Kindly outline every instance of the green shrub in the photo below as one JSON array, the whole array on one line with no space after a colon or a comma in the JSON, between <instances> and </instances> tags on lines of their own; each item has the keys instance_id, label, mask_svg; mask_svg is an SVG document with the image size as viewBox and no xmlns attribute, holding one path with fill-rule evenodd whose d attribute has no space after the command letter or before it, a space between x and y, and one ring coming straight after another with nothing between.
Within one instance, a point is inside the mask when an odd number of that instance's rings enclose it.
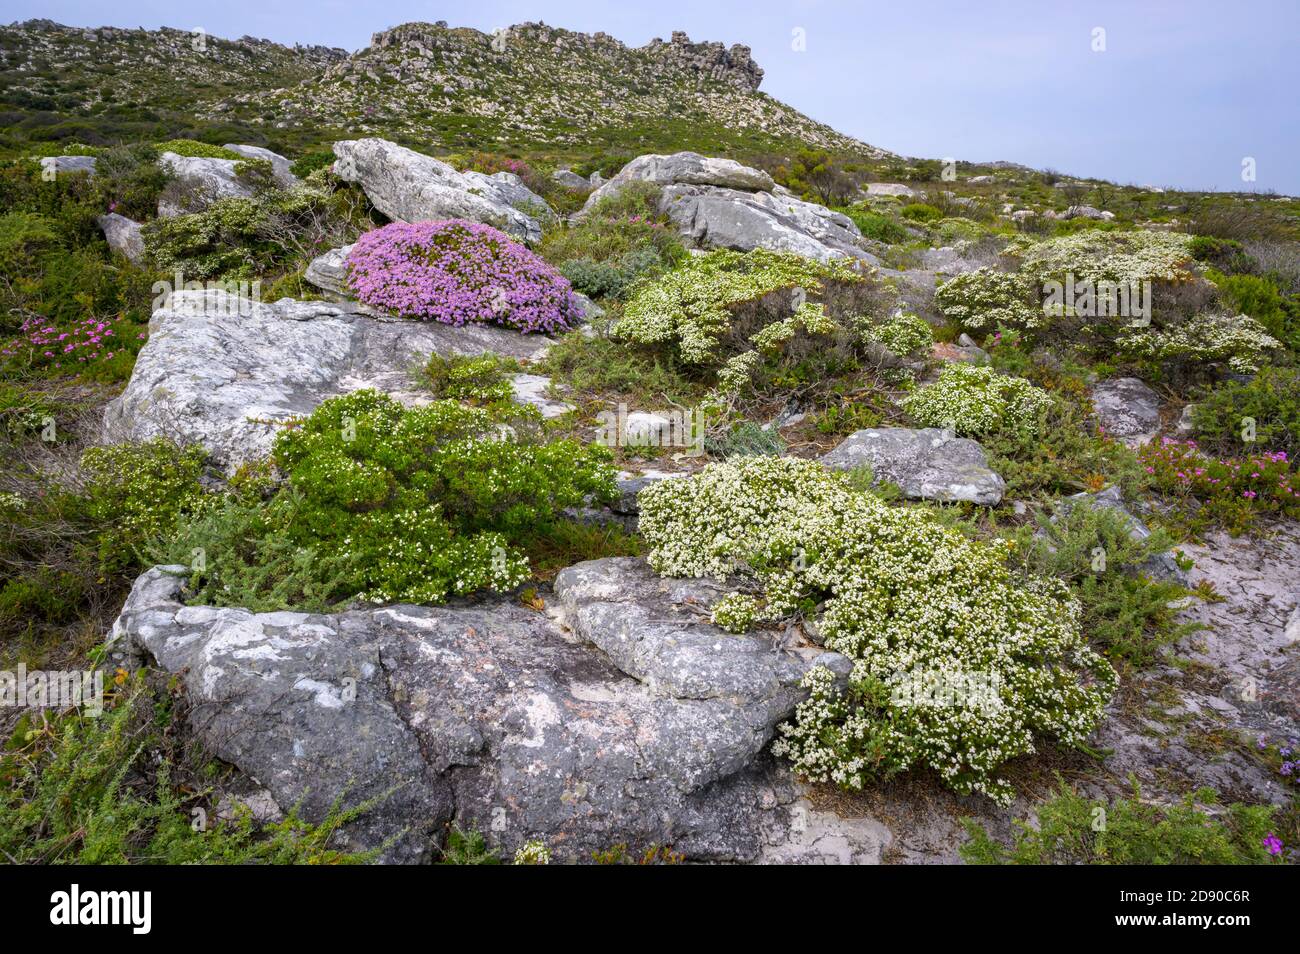
<instances>
[{"instance_id":1,"label":"green shrub","mask_svg":"<svg viewBox=\"0 0 1300 954\"><path fill-rule=\"evenodd\" d=\"M630 348L624 343L600 334L589 336L578 331L563 335L548 351L541 368L544 372L555 376L579 394L626 394L651 407L655 401L674 401L680 404L690 404L699 398L702 389L686 377L680 362L670 355L660 355Z\"/></svg>"},{"instance_id":2,"label":"green shrub","mask_svg":"<svg viewBox=\"0 0 1300 954\"><path fill-rule=\"evenodd\" d=\"M1037 823L1019 822L1010 845L997 843L980 824L970 820L965 822L969 839L959 850L967 864L1024 864L1177 865L1200 864L1228 865L1273 863L1264 843L1271 831L1273 807L1232 804L1213 814L1198 808L1198 803L1214 809L1220 805L1212 789L1202 789L1171 805L1151 804L1135 786L1133 796L1110 803L1089 800L1062 785L1057 795L1036 807Z\"/></svg>"},{"instance_id":3,"label":"green shrub","mask_svg":"<svg viewBox=\"0 0 1300 954\"><path fill-rule=\"evenodd\" d=\"M831 670L815 666L803 683L811 697L799 706L793 723L783 726L772 751L791 759L801 776L854 788L914 767L929 766L956 792L982 792L1002 802L1011 800L1011 785L998 771L1006 760L1032 751L1038 733L1077 746L1097 725L1117 679L1108 663L1086 646L1078 630L1077 609L1061 581L1012 578L1004 548L967 540L915 510L894 509L813 461L786 458L744 457L709 465L691 478L660 482L640 494L640 529L650 547L648 562L661 575L727 580L738 574L762 594L753 618L777 621L799 612L816 622L827 648L844 654L855 662L846 693L839 690Z\"/></svg>"},{"instance_id":4,"label":"green shrub","mask_svg":"<svg viewBox=\"0 0 1300 954\"><path fill-rule=\"evenodd\" d=\"M980 436L998 432L1011 432L1027 435L1038 434L1041 429L1041 419L1050 405L1050 396L1024 379L1002 374L990 367L951 363L944 366L936 382L917 389L899 403L920 426L949 428L964 436Z\"/></svg>"},{"instance_id":5,"label":"green shrub","mask_svg":"<svg viewBox=\"0 0 1300 954\"><path fill-rule=\"evenodd\" d=\"M247 158L241 154L223 147L188 139L173 139L154 144L158 153L171 152L183 157L226 159L230 160L243 161Z\"/></svg>"},{"instance_id":6,"label":"green shrub","mask_svg":"<svg viewBox=\"0 0 1300 954\"><path fill-rule=\"evenodd\" d=\"M1293 350L1300 349L1300 296L1284 294L1272 278L1245 274L1227 275L1212 271L1207 275L1217 286L1226 304L1232 311L1245 314L1260 324L1266 332Z\"/></svg>"},{"instance_id":7,"label":"green shrub","mask_svg":"<svg viewBox=\"0 0 1300 954\"><path fill-rule=\"evenodd\" d=\"M290 169L291 173L301 179L305 179L309 175L318 170L331 168L336 158L331 148L311 151L302 155L292 163Z\"/></svg>"},{"instance_id":8,"label":"green shrub","mask_svg":"<svg viewBox=\"0 0 1300 954\"><path fill-rule=\"evenodd\" d=\"M1188 594L1182 585L1151 576L1148 561L1171 549L1175 540L1160 528L1145 537L1134 536L1127 516L1114 508L1093 505L1079 500L1053 520L1041 519L1038 526L1021 528L1017 540L1017 560L1031 575L1060 577L1069 584L1081 607L1081 629L1091 644L1111 659L1121 659L1134 666L1147 666L1156 660L1159 647L1173 643L1199 629L1198 625L1179 622L1180 611L1173 604Z\"/></svg>"},{"instance_id":9,"label":"green shrub","mask_svg":"<svg viewBox=\"0 0 1300 954\"><path fill-rule=\"evenodd\" d=\"M481 406L511 401L513 389L509 376L519 371L518 362L492 353L486 353L477 357L432 355L425 369L432 392L440 398L470 402Z\"/></svg>"},{"instance_id":10,"label":"green shrub","mask_svg":"<svg viewBox=\"0 0 1300 954\"><path fill-rule=\"evenodd\" d=\"M376 602L406 601L435 604L482 589L508 590L527 579L529 569L525 551L529 539L555 523L563 509L580 505L588 495L611 500L616 493L607 449L566 440L542 443L536 435L536 415L522 410L480 409L445 400L409 410L384 395L364 390L324 402L307 420L277 437L273 458L287 481L260 513L246 513L234 523L252 528L218 549L232 556L192 569L192 589L197 600L225 605L269 604L274 577L256 568L269 552L285 565L301 568L291 587L321 604L354 597ZM215 523L183 521L172 545L182 553L192 544L203 545ZM238 577L259 583L249 593L234 590ZM310 579L315 562L301 550L329 556Z\"/></svg>"},{"instance_id":11,"label":"green shrub","mask_svg":"<svg viewBox=\"0 0 1300 954\"><path fill-rule=\"evenodd\" d=\"M845 211L866 238L889 244L895 244L907 241L910 237L908 230L889 216L866 209L850 208Z\"/></svg>"},{"instance_id":12,"label":"green shrub","mask_svg":"<svg viewBox=\"0 0 1300 954\"><path fill-rule=\"evenodd\" d=\"M370 856L346 853L330 846L339 827L368 810L369 804L348 810L335 809L318 825L306 823L293 811L281 822L259 827L245 808L232 822L214 818L206 830L195 830L192 809L208 803L211 792L183 790L171 780L175 768L159 716L160 708L137 683L128 685L114 704L98 717L63 714L38 725L22 719L0 756L0 850L11 864L330 864L366 862Z\"/></svg>"},{"instance_id":13,"label":"green shrub","mask_svg":"<svg viewBox=\"0 0 1300 954\"><path fill-rule=\"evenodd\" d=\"M89 515L104 527L99 536L99 553L102 564L108 570L125 570L145 563L143 556L156 538L173 527L181 515L201 513L212 502L199 483L206 464L206 453L196 446L182 448L162 437L140 443L127 443L87 449L80 462L87 478L86 495Z\"/></svg>"},{"instance_id":14,"label":"green shrub","mask_svg":"<svg viewBox=\"0 0 1300 954\"><path fill-rule=\"evenodd\" d=\"M175 177L158 162L159 152L155 147L141 143L106 149L97 159L94 181L107 209L138 221L153 218L156 214L159 197Z\"/></svg>"},{"instance_id":15,"label":"green shrub","mask_svg":"<svg viewBox=\"0 0 1300 954\"><path fill-rule=\"evenodd\" d=\"M633 183L616 194L603 198L580 221L547 231L538 249L539 254L563 271L565 263L576 261L607 265L630 277L647 274L672 266L686 257L686 250L678 236L657 209L659 189L648 183ZM580 287L587 294L593 294Z\"/></svg>"},{"instance_id":16,"label":"green shrub","mask_svg":"<svg viewBox=\"0 0 1300 954\"><path fill-rule=\"evenodd\" d=\"M900 213L903 217L915 222L924 223L936 222L944 217L944 213L939 209L926 203L914 202L903 206Z\"/></svg>"},{"instance_id":17,"label":"green shrub","mask_svg":"<svg viewBox=\"0 0 1300 954\"><path fill-rule=\"evenodd\" d=\"M1197 400L1191 411L1191 419L1196 436L1201 441L1225 450L1245 450L1253 447L1286 451L1291 457L1300 451L1300 369L1288 367L1265 367L1247 381L1227 380Z\"/></svg>"}]
</instances>

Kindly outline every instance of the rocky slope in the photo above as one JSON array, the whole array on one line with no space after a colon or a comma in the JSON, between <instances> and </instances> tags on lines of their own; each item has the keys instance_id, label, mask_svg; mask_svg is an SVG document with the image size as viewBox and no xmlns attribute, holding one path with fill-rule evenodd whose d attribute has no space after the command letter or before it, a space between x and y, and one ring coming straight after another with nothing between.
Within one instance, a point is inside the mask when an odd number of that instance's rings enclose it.
<instances>
[{"instance_id":1,"label":"rocky slope","mask_svg":"<svg viewBox=\"0 0 1300 954\"><path fill-rule=\"evenodd\" d=\"M73 113L89 134L112 123L201 121L275 130L306 130L318 140L372 134L444 147L602 147L651 151L650 147L774 149L801 143L878 157L886 154L829 128L759 91L763 73L746 46L693 42L682 32L635 49L608 35L575 33L534 22L513 26L492 35L444 24L409 23L375 34L370 46L352 55L321 47L288 47L248 37L233 42L206 36L199 51L192 31L69 28L42 19L0 28L0 80L10 121L33 129Z\"/></svg>"}]
</instances>

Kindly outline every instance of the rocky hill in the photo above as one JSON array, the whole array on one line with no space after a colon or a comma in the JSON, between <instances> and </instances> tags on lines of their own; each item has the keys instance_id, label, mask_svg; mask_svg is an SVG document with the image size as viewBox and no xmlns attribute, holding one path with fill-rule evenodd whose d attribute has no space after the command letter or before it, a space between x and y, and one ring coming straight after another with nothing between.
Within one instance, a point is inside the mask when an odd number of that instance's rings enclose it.
<instances>
[{"instance_id":1,"label":"rocky hill","mask_svg":"<svg viewBox=\"0 0 1300 954\"><path fill-rule=\"evenodd\" d=\"M876 158L887 154L825 126L758 90L764 74L746 46L693 42L682 32L635 49L604 33L582 34L530 22L490 34L444 24L408 23L373 35L370 46L352 55L337 49L281 45L249 37L229 41L181 30L79 29L38 19L0 29L2 105L12 140L76 139L97 143L143 134L182 135L208 124L286 144L377 134L423 146L454 148L661 151L680 149L753 152L811 145Z\"/></svg>"}]
</instances>

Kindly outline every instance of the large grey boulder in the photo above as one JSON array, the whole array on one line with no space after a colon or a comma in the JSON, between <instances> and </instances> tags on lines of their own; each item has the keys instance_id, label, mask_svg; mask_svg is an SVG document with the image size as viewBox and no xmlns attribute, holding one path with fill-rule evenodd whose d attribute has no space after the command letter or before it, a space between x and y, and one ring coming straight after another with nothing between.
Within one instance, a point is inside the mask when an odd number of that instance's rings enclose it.
<instances>
[{"instance_id":1,"label":"large grey boulder","mask_svg":"<svg viewBox=\"0 0 1300 954\"><path fill-rule=\"evenodd\" d=\"M224 148L251 159L263 160L270 163L275 181L281 188L290 189L301 181L291 172L291 162L285 157L267 148L249 145L228 143Z\"/></svg>"},{"instance_id":2,"label":"large grey boulder","mask_svg":"<svg viewBox=\"0 0 1300 954\"><path fill-rule=\"evenodd\" d=\"M506 170L491 175L471 170L460 173L471 183L471 188L480 190L504 201L514 209L534 217L546 228L558 223L558 217L542 197L527 187L519 176Z\"/></svg>"},{"instance_id":3,"label":"large grey boulder","mask_svg":"<svg viewBox=\"0 0 1300 954\"><path fill-rule=\"evenodd\" d=\"M1006 485L1001 476L989 468L983 448L974 440L956 437L951 430L886 427L855 432L820 460L824 465L837 470L849 470L868 465L876 482L885 479L898 485L908 497L949 502L966 501L988 505L1000 503Z\"/></svg>"},{"instance_id":4,"label":"large grey boulder","mask_svg":"<svg viewBox=\"0 0 1300 954\"><path fill-rule=\"evenodd\" d=\"M876 860L889 835L879 824L850 823L837 837L834 819L821 819L817 838L809 838L789 777L769 766L762 751L800 697L797 681L816 662L846 674L849 661L811 646L800 652L780 651L768 635L728 636L701 619L699 610L722 592L716 584L660 579L640 559L620 558L578 564L556 579L557 618L501 596L448 607L387 606L319 616L182 605L180 579L157 567L139 578L109 638L113 657L131 666L150 661L181 678L191 702L190 724L204 744L266 788L282 810L301 802L303 817L317 821L339 797L349 804L392 792L343 832L353 846L370 848L396 836L384 860L413 861L429 857L433 835L447 819L482 832L504 854L540 837L558 860L589 860L592 852L624 844L635 850L663 844L692 859L723 861Z\"/></svg>"},{"instance_id":5,"label":"large grey boulder","mask_svg":"<svg viewBox=\"0 0 1300 954\"><path fill-rule=\"evenodd\" d=\"M747 251L758 248L787 252L824 261L834 258L854 257L873 263L878 261L861 247L861 233L849 217L820 205L801 200L775 184L768 173L725 159L704 157L690 151L669 155L645 155L631 161L613 178L593 192L575 218L580 219L605 197L616 195L634 181L645 181L661 187L659 211L669 217L683 237L698 247Z\"/></svg>"},{"instance_id":6,"label":"large grey boulder","mask_svg":"<svg viewBox=\"0 0 1300 954\"><path fill-rule=\"evenodd\" d=\"M1107 380L1092 386L1089 391L1098 423L1108 436L1119 439L1131 447L1137 447L1149 441L1158 432L1160 424L1160 398L1156 392L1138 378L1126 377Z\"/></svg>"},{"instance_id":7,"label":"large grey boulder","mask_svg":"<svg viewBox=\"0 0 1300 954\"><path fill-rule=\"evenodd\" d=\"M138 263L144 258L145 250L140 224L113 211L97 218L97 223L104 234L109 247L114 251L124 256L133 263Z\"/></svg>"},{"instance_id":8,"label":"large grey boulder","mask_svg":"<svg viewBox=\"0 0 1300 954\"><path fill-rule=\"evenodd\" d=\"M666 214L684 237L699 247L727 248L744 251L760 248L791 253L824 261L834 258L854 257L873 263L879 261L860 246L861 233L849 217L817 204L770 192L746 192L728 188L674 184L663 189L659 209Z\"/></svg>"},{"instance_id":9,"label":"large grey boulder","mask_svg":"<svg viewBox=\"0 0 1300 954\"><path fill-rule=\"evenodd\" d=\"M217 200L229 198L246 198L252 195L252 189L239 179L236 173L237 160L202 157L187 157L168 151L160 155L160 165L172 173L175 180L164 192L159 201L158 212L159 217L169 217L203 210Z\"/></svg>"},{"instance_id":10,"label":"large grey boulder","mask_svg":"<svg viewBox=\"0 0 1300 954\"><path fill-rule=\"evenodd\" d=\"M174 294L151 317L149 339L141 350L127 387L105 410L105 435L108 440L145 439L160 435L203 445L227 471L269 453L279 422L311 413L324 399L364 388L373 388L411 405L430 399L416 381L416 372L433 353L475 355L494 352L519 358L537 357L551 341L547 338L479 324L456 327L435 323L376 319L354 305L284 299L270 305L219 291L187 291Z\"/></svg>"},{"instance_id":11,"label":"large grey boulder","mask_svg":"<svg viewBox=\"0 0 1300 954\"><path fill-rule=\"evenodd\" d=\"M913 197L916 193L912 188L900 183L868 183L865 187L866 195L871 196L902 197Z\"/></svg>"},{"instance_id":12,"label":"large grey boulder","mask_svg":"<svg viewBox=\"0 0 1300 954\"><path fill-rule=\"evenodd\" d=\"M461 173L446 163L377 137L334 142L334 173L346 181L358 184L378 210L392 219L410 222L434 219L461 218L490 224L528 242L541 240L542 223L511 204L520 198L522 185L477 173ZM544 209L551 210L539 198L524 188Z\"/></svg>"},{"instance_id":13,"label":"large grey boulder","mask_svg":"<svg viewBox=\"0 0 1300 954\"><path fill-rule=\"evenodd\" d=\"M693 152L680 152L670 155L646 154L631 160L613 177L593 192L575 218L581 218L603 199L616 195L633 182L642 181L665 187L676 184L713 186L751 191L771 191L776 184L768 173L741 164L729 159L706 157Z\"/></svg>"},{"instance_id":14,"label":"large grey boulder","mask_svg":"<svg viewBox=\"0 0 1300 954\"><path fill-rule=\"evenodd\" d=\"M86 173L93 175L96 170L96 156L63 156L41 157L38 160L43 170L52 170L55 175L62 173Z\"/></svg>"},{"instance_id":15,"label":"large grey boulder","mask_svg":"<svg viewBox=\"0 0 1300 954\"><path fill-rule=\"evenodd\" d=\"M552 179L567 190L578 192L590 192L594 186L592 182L568 169L557 169L552 174Z\"/></svg>"}]
</instances>

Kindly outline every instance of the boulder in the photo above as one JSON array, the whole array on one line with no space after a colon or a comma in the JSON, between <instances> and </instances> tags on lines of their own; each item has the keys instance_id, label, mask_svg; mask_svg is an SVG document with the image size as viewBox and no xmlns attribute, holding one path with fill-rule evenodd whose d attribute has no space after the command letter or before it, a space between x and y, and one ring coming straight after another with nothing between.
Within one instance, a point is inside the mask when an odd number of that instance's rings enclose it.
<instances>
[{"instance_id":1,"label":"boulder","mask_svg":"<svg viewBox=\"0 0 1300 954\"><path fill-rule=\"evenodd\" d=\"M273 176L276 182L281 188L288 189L298 184L300 180L291 172L291 162L285 157L266 148L257 146L238 144L226 144L223 148L237 153L251 159L265 160L271 164Z\"/></svg>"},{"instance_id":2,"label":"boulder","mask_svg":"<svg viewBox=\"0 0 1300 954\"><path fill-rule=\"evenodd\" d=\"M378 210L392 219L410 222L434 219L461 218L490 224L520 239L531 242L541 240L543 225L536 219L511 203L521 196L520 187L550 212L549 207L521 184L477 173L460 173L447 163L378 138L334 142L334 172L345 181L358 184Z\"/></svg>"},{"instance_id":3,"label":"boulder","mask_svg":"<svg viewBox=\"0 0 1300 954\"><path fill-rule=\"evenodd\" d=\"M124 256L133 263L139 263L143 258L145 251L140 224L115 212L111 212L97 217L97 223L104 234L107 242L112 250Z\"/></svg>"},{"instance_id":4,"label":"boulder","mask_svg":"<svg viewBox=\"0 0 1300 954\"><path fill-rule=\"evenodd\" d=\"M675 184L713 186L750 191L771 191L776 184L768 173L748 167L729 159L705 157L693 152L680 152L669 155L647 154L631 160L613 177L593 192L575 218L581 218L603 199L617 194L631 182L642 181L666 187Z\"/></svg>"},{"instance_id":5,"label":"boulder","mask_svg":"<svg viewBox=\"0 0 1300 954\"><path fill-rule=\"evenodd\" d=\"M303 274L304 281L332 295L347 299L352 298L353 294L347 282L347 259L353 247L351 244L324 253L311 261Z\"/></svg>"},{"instance_id":6,"label":"boulder","mask_svg":"<svg viewBox=\"0 0 1300 954\"><path fill-rule=\"evenodd\" d=\"M1108 436L1119 439L1132 448L1140 446L1155 436L1160 427L1160 398L1154 390L1137 378L1126 377L1107 380L1092 386L1089 392L1099 426Z\"/></svg>"},{"instance_id":7,"label":"boulder","mask_svg":"<svg viewBox=\"0 0 1300 954\"><path fill-rule=\"evenodd\" d=\"M475 171L467 171L460 174L472 183L471 187L503 199L512 207L533 216L546 228L558 223L558 217L543 198L527 187L519 176L506 170L490 175Z\"/></svg>"},{"instance_id":8,"label":"boulder","mask_svg":"<svg viewBox=\"0 0 1300 954\"><path fill-rule=\"evenodd\" d=\"M886 480L898 485L907 497L947 502L964 501L995 506L1002 498L1006 484L999 475L990 469L982 446L974 440L956 437L951 430L887 427L857 431L820 459L826 466L839 471L870 466L875 481Z\"/></svg>"},{"instance_id":9,"label":"boulder","mask_svg":"<svg viewBox=\"0 0 1300 954\"><path fill-rule=\"evenodd\" d=\"M456 327L435 323L376 319L354 305L284 299L270 305L220 291L176 292L151 318L149 339L141 350L127 387L104 411L107 440L144 439L160 435L203 445L227 471L269 453L279 422L309 414L326 398L370 387L411 405L430 399L415 379L416 371L432 353L477 355L490 351L518 358L535 358L551 341L547 338L479 324Z\"/></svg>"},{"instance_id":10,"label":"boulder","mask_svg":"<svg viewBox=\"0 0 1300 954\"><path fill-rule=\"evenodd\" d=\"M568 169L557 169L552 174L552 179L565 189L576 192L588 192L594 187L593 183Z\"/></svg>"},{"instance_id":11,"label":"boulder","mask_svg":"<svg viewBox=\"0 0 1300 954\"><path fill-rule=\"evenodd\" d=\"M561 416L576 409L575 405L547 396L552 381L549 377L535 374L520 373L511 376L511 383L514 401L519 404L532 406L538 409L544 419L548 419Z\"/></svg>"},{"instance_id":12,"label":"boulder","mask_svg":"<svg viewBox=\"0 0 1300 954\"><path fill-rule=\"evenodd\" d=\"M208 748L265 787L283 811L300 804L303 818L317 822L339 798L349 806L374 797L378 802L342 831L351 846L370 849L392 839L382 857L393 862L427 860L437 831L449 820L482 833L507 856L528 840L543 839L557 861L583 860L621 843L637 852L657 843L698 861L876 860L889 834L876 824L850 823L851 852L812 846L793 806L798 792L762 753L778 725L800 700L799 679L817 662L847 675L848 659L810 646L786 652L768 635L729 636L707 623L701 613L724 589L713 583L660 579L638 558L586 562L562 571L555 583L557 618L502 596L442 608L398 605L321 615L182 605L181 568L154 568L138 579L110 636L110 653L125 666L149 662L179 676L191 701L190 726Z\"/></svg>"},{"instance_id":13,"label":"boulder","mask_svg":"<svg viewBox=\"0 0 1300 954\"><path fill-rule=\"evenodd\" d=\"M52 157L42 157L38 160L44 170L52 169L56 173L78 173L83 172L93 175L96 169L96 156L54 156Z\"/></svg>"},{"instance_id":14,"label":"boulder","mask_svg":"<svg viewBox=\"0 0 1300 954\"><path fill-rule=\"evenodd\" d=\"M916 195L916 191L906 185L895 183L868 183L865 187L866 195L871 196L882 196L910 198Z\"/></svg>"},{"instance_id":15,"label":"boulder","mask_svg":"<svg viewBox=\"0 0 1300 954\"><path fill-rule=\"evenodd\" d=\"M173 174L175 182L165 190L159 201L158 217L169 217L203 210L217 200L229 198L246 198L252 196L252 190L237 177L235 169L239 161L217 158L181 156L173 152L163 152L159 163Z\"/></svg>"},{"instance_id":16,"label":"boulder","mask_svg":"<svg viewBox=\"0 0 1300 954\"><path fill-rule=\"evenodd\" d=\"M849 217L817 204L768 192L745 192L730 188L674 184L663 189L659 209L666 214L684 237L699 247L729 248L744 251L760 248L788 252L824 261L835 258L854 257L875 264L878 260L860 246L861 233Z\"/></svg>"}]
</instances>

